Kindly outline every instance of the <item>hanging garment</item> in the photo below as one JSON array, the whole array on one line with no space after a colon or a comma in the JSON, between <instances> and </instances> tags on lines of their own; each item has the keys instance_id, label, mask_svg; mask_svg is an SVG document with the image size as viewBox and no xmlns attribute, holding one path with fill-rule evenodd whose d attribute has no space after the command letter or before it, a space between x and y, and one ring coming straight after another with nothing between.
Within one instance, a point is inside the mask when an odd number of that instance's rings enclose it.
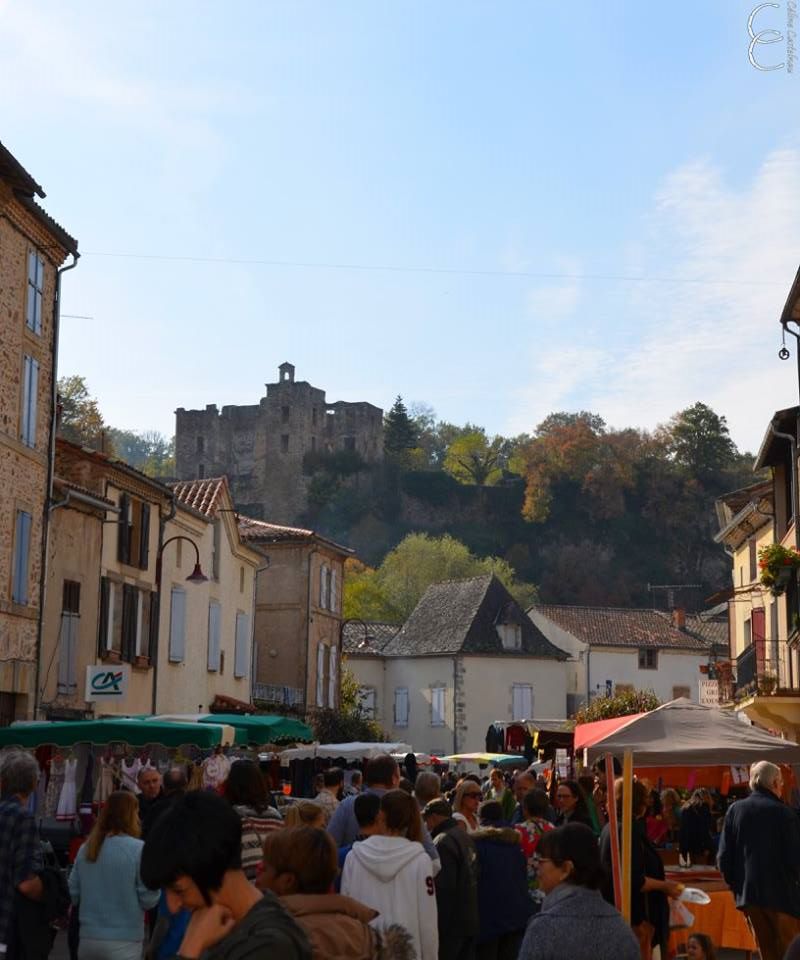
<instances>
[{"instance_id":1,"label":"hanging garment","mask_svg":"<svg viewBox=\"0 0 800 960\"><path fill-rule=\"evenodd\" d=\"M202 766L203 772L203 787L207 789L213 789L215 790L223 784L227 778L231 765L230 761L222 754L212 754L209 758L205 760Z\"/></svg>"},{"instance_id":2,"label":"hanging garment","mask_svg":"<svg viewBox=\"0 0 800 960\"><path fill-rule=\"evenodd\" d=\"M64 766L64 779L56 811L56 819L65 821L72 820L77 816L77 793L76 778L78 759L73 757L66 760Z\"/></svg>"},{"instance_id":3,"label":"hanging garment","mask_svg":"<svg viewBox=\"0 0 800 960\"><path fill-rule=\"evenodd\" d=\"M79 804L91 804L93 796L93 783L95 763L94 754L89 750L82 780L82 786L79 795Z\"/></svg>"},{"instance_id":4,"label":"hanging garment","mask_svg":"<svg viewBox=\"0 0 800 960\"><path fill-rule=\"evenodd\" d=\"M115 788L115 765L113 760L107 760L101 757L99 765L99 773L95 787L94 794L94 802L98 804L104 804Z\"/></svg>"},{"instance_id":5,"label":"hanging garment","mask_svg":"<svg viewBox=\"0 0 800 960\"><path fill-rule=\"evenodd\" d=\"M64 781L64 772L65 770L64 761L59 755L52 759L50 767L50 777L48 783L45 797L44 816L50 818L55 817Z\"/></svg>"},{"instance_id":6,"label":"hanging garment","mask_svg":"<svg viewBox=\"0 0 800 960\"><path fill-rule=\"evenodd\" d=\"M188 766L189 775L188 776L188 785L187 789L190 791L203 789L203 785L204 771L201 765L197 763L190 763Z\"/></svg>"},{"instance_id":7,"label":"hanging garment","mask_svg":"<svg viewBox=\"0 0 800 960\"><path fill-rule=\"evenodd\" d=\"M504 748L504 739L502 729L498 730L497 725L493 724L487 729L485 740L485 748L487 753L502 753Z\"/></svg>"},{"instance_id":8,"label":"hanging garment","mask_svg":"<svg viewBox=\"0 0 800 960\"><path fill-rule=\"evenodd\" d=\"M124 758L121 764L121 785L122 789L126 789L138 795L140 792L137 781L138 775L142 765L140 758L136 757L128 763Z\"/></svg>"}]
</instances>

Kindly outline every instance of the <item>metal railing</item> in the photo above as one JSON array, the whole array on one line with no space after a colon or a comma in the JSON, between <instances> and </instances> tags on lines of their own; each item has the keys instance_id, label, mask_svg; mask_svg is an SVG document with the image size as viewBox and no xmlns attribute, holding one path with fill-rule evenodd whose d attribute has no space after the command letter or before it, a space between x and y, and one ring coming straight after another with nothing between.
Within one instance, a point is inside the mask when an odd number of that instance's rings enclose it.
<instances>
[{"instance_id":1,"label":"metal railing","mask_svg":"<svg viewBox=\"0 0 800 960\"><path fill-rule=\"evenodd\" d=\"M302 689L293 687L270 684L253 683L253 698L257 700L289 706L295 706L302 705L304 700Z\"/></svg>"},{"instance_id":2,"label":"metal railing","mask_svg":"<svg viewBox=\"0 0 800 960\"><path fill-rule=\"evenodd\" d=\"M770 656L760 652L756 644L751 644L736 659L736 698L757 695L772 695L780 692L785 693L800 694L796 681L791 684L788 674L788 665L783 656ZM765 644L765 649L774 654L773 644Z\"/></svg>"}]
</instances>

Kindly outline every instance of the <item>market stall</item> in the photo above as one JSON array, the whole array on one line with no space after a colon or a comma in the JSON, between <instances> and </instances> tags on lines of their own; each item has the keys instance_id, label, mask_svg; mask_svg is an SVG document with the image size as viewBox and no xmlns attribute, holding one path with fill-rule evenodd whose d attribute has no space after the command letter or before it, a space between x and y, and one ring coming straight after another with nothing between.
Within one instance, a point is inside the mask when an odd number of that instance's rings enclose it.
<instances>
[{"instance_id":1,"label":"market stall","mask_svg":"<svg viewBox=\"0 0 800 960\"><path fill-rule=\"evenodd\" d=\"M200 749L245 742L235 728L222 723L199 726L191 723L159 722L149 718L107 718L91 720L23 722L0 728L0 747L14 746L30 749L44 746L71 747L81 744L103 746L118 743L138 748L156 745L171 748L191 745Z\"/></svg>"},{"instance_id":2,"label":"market stall","mask_svg":"<svg viewBox=\"0 0 800 960\"><path fill-rule=\"evenodd\" d=\"M497 766L505 768L527 768L529 763L525 756L517 754L487 753L463 753L448 756L441 758L442 762L455 766L464 765L469 765L481 767L492 766Z\"/></svg>"},{"instance_id":3,"label":"market stall","mask_svg":"<svg viewBox=\"0 0 800 960\"><path fill-rule=\"evenodd\" d=\"M295 718L282 715L254 714L237 714L199 713L197 714L170 714L158 715L151 719L156 722L165 722L192 723L202 725L226 725L235 729L240 739L236 742L247 742L259 745L268 743L273 744L291 742L309 743L314 740L313 732L307 724Z\"/></svg>"},{"instance_id":4,"label":"market stall","mask_svg":"<svg viewBox=\"0 0 800 960\"><path fill-rule=\"evenodd\" d=\"M710 767L733 767L767 759L774 763L795 764L800 762L800 746L743 723L732 714L715 708L701 706L684 698L669 702L651 712L576 726L575 751L583 750L585 762L591 764L606 757L607 778L612 781L611 757L623 760L623 811L622 856L614 848L617 835L614 804L608 805L612 827L612 851L614 855L615 893L624 915L629 919L630 901L630 877L629 873L632 817L631 801L633 768ZM735 910L732 895L718 879L721 887L713 892L710 916L732 917L731 908ZM742 949L754 949L753 945L742 946L742 929L722 920L722 926L731 940L716 941L721 945ZM699 910L694 929L702 932ZM680 879L686 883L685 871Z\"/></svg>"}]
</instances>

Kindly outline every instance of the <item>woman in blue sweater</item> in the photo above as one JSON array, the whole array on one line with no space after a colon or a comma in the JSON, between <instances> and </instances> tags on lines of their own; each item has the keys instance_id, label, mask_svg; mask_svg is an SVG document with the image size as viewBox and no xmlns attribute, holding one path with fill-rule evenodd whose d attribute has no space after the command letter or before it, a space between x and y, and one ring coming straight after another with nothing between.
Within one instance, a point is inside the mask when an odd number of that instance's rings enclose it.
<instances>
[{"instance_id":1,"label":"woman in blue sweater","mask_svg":"<svg viewBox=\"0 0 800 960\"><path fill-rule=\"evenodd\" d=\"M143 845L141 839L137 797L128 791L117 791L111 794L86 842L79 850L74 867L69 878L69 888L73 903L80 906L80 941L78 953L79 960L141 960L145 932L144 912L156 906L160 894L145 887L140 878L140 863Z\"/></svg>"}]
</instances>

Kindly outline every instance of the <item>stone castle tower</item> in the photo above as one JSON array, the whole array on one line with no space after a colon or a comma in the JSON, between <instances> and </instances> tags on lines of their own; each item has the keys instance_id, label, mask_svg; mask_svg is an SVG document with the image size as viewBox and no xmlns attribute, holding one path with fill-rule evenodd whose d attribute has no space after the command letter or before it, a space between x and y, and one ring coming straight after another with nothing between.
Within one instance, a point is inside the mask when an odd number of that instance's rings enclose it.
<instances>
[{"instance_id":1,"label":"stone castle tower","mask_svg":"<svg viewBox=\"0 0 800 960\"><path fill-rule=\"evenodd\" d=\"M279 366L279 381L266 384L266 394L258 404L245 406L223 406L221 413L213 403L202 410L177 409L176 414L176 469L178 480L227 474L237 509L248 516L277 523L294 524L307 507L307 479L303 472L303 458L308 453L354 450L369 464L383 459L383 410L367 402L327 402L325 391L295 379L295 367L288 362Z\"/></svg>"}]
</instances>

